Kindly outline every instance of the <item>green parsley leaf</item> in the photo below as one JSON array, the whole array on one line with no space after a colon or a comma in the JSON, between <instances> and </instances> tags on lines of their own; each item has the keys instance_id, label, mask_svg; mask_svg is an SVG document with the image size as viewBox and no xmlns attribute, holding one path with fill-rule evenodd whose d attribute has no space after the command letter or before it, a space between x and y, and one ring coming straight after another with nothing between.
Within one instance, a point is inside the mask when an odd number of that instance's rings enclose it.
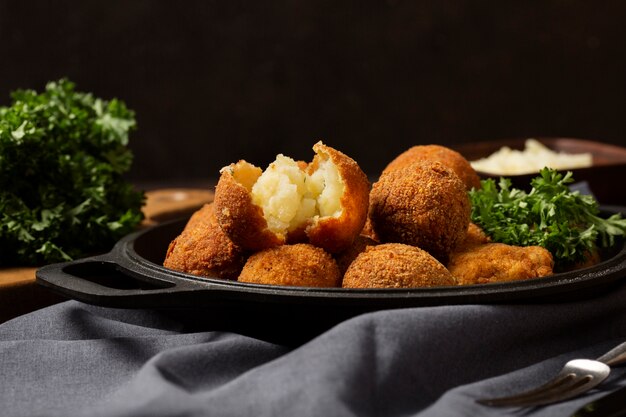
<instances>
[{"instance_id":1,"label":"green parsley leaf","mask_svg":"<svg viewBox=\"0 0 626 417\"><path fill-rule=\"evenodd\" d=\"M0 265L35 265L68 260L106 250L121 237L134 230L143 218L141 208L144 202L144 193L134 189L122 176L131 168L132 154L128 147L129 133L136 128L135 114L122 101L115 99L109 101L94 97L89 93L76 91L74 83L64 79L48 83L41 94L31 90L19 90L12 93L12 105L0 108Z\"/></svg>"},{"instance_id":2,"label":"green parsley leaf","mask_svg":"<svg viewBox=\"0 0 626 417\"><path fill-rule=\"evenodd\" d=\"M568 172L564 175L550 168L544 168L531 182L531 189L528 193L511 187L511 180L502 177L498 184L492 179L481 180L482 189L473 189L469 193L472 204L471 219L477 224L495 241L512 245L525 246L535 245L544 247L552 253L555 261L555 270L562 270L584 261L596 247L611 247L615 242L615 238L626 235L626 220L619 214L615 214L606 219L601 217L598 203L593 196L581 194L577 191L571 191L567 185L573 182L572 173Z\"/></svg>"}]
</instances>

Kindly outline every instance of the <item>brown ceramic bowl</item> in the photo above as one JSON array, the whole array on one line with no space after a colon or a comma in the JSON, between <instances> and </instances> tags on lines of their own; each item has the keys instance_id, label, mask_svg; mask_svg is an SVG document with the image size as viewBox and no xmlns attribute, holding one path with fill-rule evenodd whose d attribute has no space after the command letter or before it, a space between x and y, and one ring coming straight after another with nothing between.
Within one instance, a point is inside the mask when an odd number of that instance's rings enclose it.
<instances>
[{"instance_id":1,"label":"brown ceramic bowl","mask_svg":"<svg viewBox=\"0 0 626 417\"><path fill-rule=\"evenodd\" d=\"M585 183L599 202L604 205L617 205L626 206L626 189L622 182L626 175L626 148L618 146L595 141L570 138L536 137L534 138L552 150L568 153L592 153L593 166L586 168L576 168L571 170L576 183ZM511 149L524 149L524 145L527 138L521 138L478 142L451 146L470 161L486 157L507 145ZM513 185L517 188L528 190L530 186L530 179L535 178L536 174L510 175L503 175L511 180ZM497 179L501 176L478 171L479 177Z\"/></svg>"}]
</instances>

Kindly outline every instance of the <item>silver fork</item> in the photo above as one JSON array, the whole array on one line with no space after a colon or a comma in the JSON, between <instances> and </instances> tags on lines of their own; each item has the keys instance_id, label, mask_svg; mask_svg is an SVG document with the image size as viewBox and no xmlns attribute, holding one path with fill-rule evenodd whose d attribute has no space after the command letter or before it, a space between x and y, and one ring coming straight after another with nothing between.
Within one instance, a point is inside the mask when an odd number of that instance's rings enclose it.
<instances>
[{"instance_id":1,"label":"silver fork","mask_svg":"<svg viewBox=\"0 0 626 417\"><path fill-rule=\"evenodd\" d=\"M575 359L567 362L561 371L553 378L539 387L511 396L476 400L480 404L497 407L529 407L549 404L569 399L588 391L596 386L606 379L610 372L610 367L626 362L626 341L595 360L583 359Z\"/></svg>"}]
</instances>

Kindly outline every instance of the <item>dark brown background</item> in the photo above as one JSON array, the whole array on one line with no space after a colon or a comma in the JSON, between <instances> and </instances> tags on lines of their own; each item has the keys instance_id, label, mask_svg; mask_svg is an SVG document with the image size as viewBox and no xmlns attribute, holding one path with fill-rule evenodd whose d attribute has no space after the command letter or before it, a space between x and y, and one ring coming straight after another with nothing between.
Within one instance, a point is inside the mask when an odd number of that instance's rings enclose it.
<instances>
[{"instance_id":1,"label":"dark brown background","mask_svg":"<svg viewBox=\"0 0 626 417\"><path fill-rule=\"evenodd\" d=\"M375 175L389 159L413 144L436 143L447 145L508 137L563 136L593 139L626 145L626 2L556 1L552 0L523 2L451 0L403 1L362 0L186 1L177 2L140 0L23 2L0 0L0 104L9 104L9 92L17 88L42 89L46 81L68 76L81 89L106 98L119 97L136 111L139 127L130 140L136 158L130 177L136 181L174 180L215 177L219 168L242 157L263 167L279 152L310 161L312 145L318 138L356 158L367 172Z\"/></svg>"}]
</instances>

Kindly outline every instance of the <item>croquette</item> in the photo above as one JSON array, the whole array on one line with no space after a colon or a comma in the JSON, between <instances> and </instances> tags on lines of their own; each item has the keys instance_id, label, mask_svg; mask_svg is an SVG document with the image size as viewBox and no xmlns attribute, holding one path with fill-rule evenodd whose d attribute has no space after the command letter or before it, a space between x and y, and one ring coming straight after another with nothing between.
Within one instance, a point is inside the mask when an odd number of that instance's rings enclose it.
<instances>
[{"instance_id":1,"label":"croquette","mask_svg":"<svg viewBox=\"0 0 626 417\"><path fill-rule=\"evenodd\" d=\"M305 243L289 244L263 250L253 254L249 257L239 276L238 281L247 283L292 286L315 287L336 287L340 285L341 276L337 263L330 254L321 248Z\"/></svg>"},{"instance_id":2,"label":"croquette","mask_svg":"<svg viewBox=\"0 0 626 417\"><path fill-rule=\"evenodd\" d=\"M179 271L199 276L236 280L246 260L246 256L243 250L235 245L222 231L217 222L214 211L214 206L211 202L203 206L190 217L183 230L169 245L163 265L168 268Z\"/></svg>"},{"instance_id":3,"label":"croquette","mask_svg":"<svg viewBox=\"0 0 626 417\"><path fill-rule=\"evenodd\" d=\"M243 160L222 169L220 177L216 186L214 201L217 219L221 228L228 237L239 246L251 251L255 251L284 244L286 240L285 234L278 234L268 228L268 224L264 216L263 209L252 202L251 188L262 173L261 169Z\"/></svg>"},{"instance_id":4,"label":"croquette","mask_svg":"<svg viewBox=\"0 0 626 417\"><path fill-rule=\"evenodd\" d=\"M373 246L368 246L350 265L343 278L342 287L347 288L407 288L457 285L455 280L450 272L438 261L425 251L417 247L398 243L390 243Z\"/></svg>"},{"instance_id":5,"label":"croquette","mask_svg":"<svg viewBox=\"0 0 626 417\"><path fill-rule=\"evenodd\" d=\"M449 168L458 175L465 185L467 190L476 189L480 188L480 178L467 159L458 152L444 146L431 144L432 145L422 145L414 146L399 155L387 165L383 172L404 167L418 161L437 161Z\"/></svg>"},{"instance_id":6,"label":"croquette","mask_svg":"<svg viewBox=\"0 0 626 417\"><path fill-rule=\"evenodd\" d=\"M417 162L400 168L386 171L373 186L370 195L370 204L369 215L374 229L381 243L402 243L420 247L445 264L451 252L465 239L470 221L471 204L464 184L455 173L438 162Z\"/></svg>"},{"instance_id":7,"label":"croquette","mask_svg":"<svg viewBox=\"0 0 626 417\"><path fill-rule=\"evenodd\" d=\"M313 184L313 189L317 188L321 191L316 201L320 212L308 220L305 232L310 243L323 248L332 253L338 253L348 248L363 229L366 221L369 202L370 183L367 176L353 159L335 149L318 142L313 148L316 154L312 162L307 169L307 173Z\"/></svg>"},{"instance_id":8,"label":"croquette","mask_svg":"<svg viewBox=\"0 0 626 417\"><path fill-rule=\"evenodd\" d=\"M370 186L367 177L355 161L337 150L318 142L313 147L315 155L311 163L305 164L279 154L274 162L264 171L245 161L240 161L222 169L215 193L216 214L220 225L226 234L239 246L252 251L262 250L288 243L311 243L333 253L338 253L348 248L361 231L366 221Z\"/></svg>"},{"instance_id":9,"label":"croquette","mask_svg":"<svg viewBox=\"0 0 626 417\"><path fill-rule=\"evenodd\" d=\"M465 285L522 280L547 276L553 274L553 258L550 252L543 247L535 246L518 247L500 243L487 243L475 245L464 251L453 254L447 266L449 271L457 280L460 285Z\"/></svg>"},{"instance_id":10,"label":"croquette","mask_svg":"<svg viewBox=\"0 0 626 417\"><path fill-rule=\"evenodd\" d=\"M539 246L517 247L493 242L478 225L470 221L471 204L467 190L480 187L479 177L465 158L457 152L439 145L414 146L394 159L371 188L366 176L354 159L318 141L313 147L315 154L310 164L279 154L265 171L243 160L222 168L212 203L205 205L191 216L181 233L170 243L163 265L167 268L199 276L235 280L246 283L302 287L387 288L412 288L476 284L520 280L546 276L553 273L554 262L551 253ZM598 262L597 254L590 262Z\"/></svg>"}]
</instances>

